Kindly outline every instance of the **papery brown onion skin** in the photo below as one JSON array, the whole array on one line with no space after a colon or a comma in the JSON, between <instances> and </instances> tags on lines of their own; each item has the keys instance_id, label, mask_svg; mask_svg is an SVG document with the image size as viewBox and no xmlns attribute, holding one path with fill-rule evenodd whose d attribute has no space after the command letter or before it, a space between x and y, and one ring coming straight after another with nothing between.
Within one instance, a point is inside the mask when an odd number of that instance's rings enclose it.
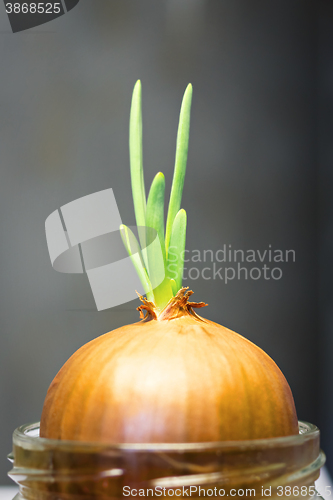
<instances>
[{"instance_id":1,"label":"papery brown onion skin","mask_svg":"<svg viewBox=\"0 0 333 500\"><path fill-rule=\"evenodd\" d=\"M291 390L281 371L267 354L251 342L227 328L185 312L172 319L153 319L122 327L97 338L80 348L65 364L56 376L48 391L43 409L40 428L41 437L66 440L91 441L109 443L162 443L201 442L266 438L298 434L298 423Z\"/></svg>"}]
</instances>

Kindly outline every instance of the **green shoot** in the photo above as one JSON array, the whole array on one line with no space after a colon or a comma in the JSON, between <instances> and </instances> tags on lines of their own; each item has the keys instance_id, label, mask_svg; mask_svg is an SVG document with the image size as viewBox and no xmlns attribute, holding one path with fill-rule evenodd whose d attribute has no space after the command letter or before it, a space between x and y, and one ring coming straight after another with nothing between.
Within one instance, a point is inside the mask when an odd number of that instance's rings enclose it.
<instances>
[{"instance_id":1,"label":"green shoot","mask_svg":"<svg viewBox=\"0 0 333 500\"><path fill-rule=\"evenodd\" d=\"M130 257L136 271L138 275L148 300L153 301L154 299L152 288L149 277L144 265L139 244L135 236L131 230L126 226L122 224L120 227L120 232L123 243Z\"/></svg>"},{"instance_id":2,"label":"green shoot","mask_svg":"<svg viewBox=\"0 0 333 500\"><path fill-rule=\"evenodd\" d=\"M166 246L166 253L168 256L168 251L172 228L174 220L181 206L181 201L185 175L187 161L190 124L190 115L192 96L192 86L190 83L185 90L180 113L177 137L175 164L174 173L171 191L167 217L165 242Z\"/></svg>"},{"instance_id":3,"label":"green shoot","mask_svg":"<svg viewBox=\"0 0 333 500\"><path fill-rule=\"evenodd\" d=\"M167 264L168 274L170 278L174 279L176 286L177 291L181 288L182 284L183 271L184 265L184 255L186 236L186 228L187 218L185 210L181 209L177 214L174 221L171 234Z\"/></svg>"},{"instance_id":4,"label":"green shoot","mask_svg":"<svg viewBox=\"0 0 333 500\"><path fill-rule=\"evenodd\" d=\"M131 180L132 192L136 222L138 227L145 227L146 207L146 200L144 179L143 164L142 139L142 99L141 82L139 79L135 85L133 92L130 115L129 138L130 164ZM139 237L142 248L145 248L144 231L139 232Z\"/></svg>"},{"instance_id":5,"label":"green shoot","mask_svg":"<svg viewBox=\"0 0 333 500\"><path fill-rule=\"evenodd\" d=\"M161 245L164 244L164 206L165 184L165 178L163 173L159 172L154 178L149 192L147 204L146 217L146 225L156 230L160 240ZM163 253L165 257L165 248L162 248Z\"/></svg>"},{"instance_id":6,"label":"green shoot","mask_svg":"<svg viewBox=\"0 0 333 500\"><path fill-rule=\"evenodd\" d=\"M130 164L131 172L132 190L135 214L136 218L137 226L144 226L145 224L146 198L145 191L143 170L142 147L142 122L141 99L141 83L139 79L134 87L130 117L130 132L129 136L130 152Z\"/></svg>"},{"instance_id":7,"label":"green shoot","mask_svg":"<svg viewBox=\"0 0 333 500\"><path fill-rule=\"evenodd\" d=\"M166 232L164 230L164 213L165 181L163 173L158 173L153 180L146 203L142 155L142 121L141 98L141 83L138 79L133 91L130 118L130 137L129 141L131 180L135 214L139 235L140 244L127 226L122 225L120 229L123 242L137 272L149 301L154 302L157 309L162 310L169 301L181 289L184 263L184 254L186 235L186 212L180 209L187 161L192 93L192 87L190 83L184 94L180 113L177 138L175 166L168 210Z\"/></svg>"},{"instance_id":8,"label":"green shoot","mask_svg":"<svg viewBox=\"0 0 333 500\"><path fill-rule=\"evenodd\" d=\"M164 235L164 208L165 180L164 175L160 172L155 176L150 189L148 197L146 215L146 227L156 230L160 246L158 248L152 244L147 246L149 276L151 280L154 291L155 301L162 308L166 305L172 296L172 290L166 275L166 261ZM163 279L162 283L159 282Z\"/></svg>"},{"instance_id":9,"label":"green shoot","mask_svg":"<svg viewBox=\"0 0 333 500\"><path fill-rule=\"evenodd\" d=\"M173 295L175 296L179 290L179 287L178 289L175 281L175 280L171 278L170 280L170 284L172 289Z\"/></svg>"}]
</instances>

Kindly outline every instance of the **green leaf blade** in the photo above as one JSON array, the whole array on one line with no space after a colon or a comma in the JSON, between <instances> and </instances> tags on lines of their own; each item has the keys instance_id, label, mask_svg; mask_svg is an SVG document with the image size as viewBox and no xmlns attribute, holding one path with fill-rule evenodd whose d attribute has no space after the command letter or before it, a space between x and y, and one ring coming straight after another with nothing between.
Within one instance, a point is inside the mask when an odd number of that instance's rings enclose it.
<instances>
[{"instance_id":1,"label":"green leaf blade","mask_svg":"<svg viewBox=\"0 0 333 500\"><path fill-rule=\"evenodd\" d=\"M174 280L176 285L177 291L182 287L182 282L184 266L184 260L186 237L187 214L182 208L177 214L174 220L171 235L167 263L168 277Z\"/></svg>"},{"instance_id":2,"label":"green leaf blade","mask_svg":"<svg viewBox=\"0 0 333 500\"><path fill-rule=\"evenodd\" d=\"M125 247L142 284L144 291L147 296L148 300L153 300L153 296L151 284L146 270L144 266L140 248L139 244L135 236L131 230L127 226L122 224L120 227L120 232L123 243Z\"/></svg>"},{"instance_id":3,"label":"green leaf blade","mask_svg":"<svg viewBox=\"0 0 333 500\"><path fill-rule=\"evenodd\" d=\"M141 82L139 79L135 85L133 91L130 115L129 138L130 164L131 180L134 208L137 226L145 226L146 200L144 181L142 143L142 97Z\"/></svg>"},{"instance_id":4,"label":"green leaf blade","mask_svg":"<svg viewBox=\"0 0 333 500\"><path fill-rule=\"evenodd\" d=\"M165 185L165 177L160 171L154 178L148 195L146 215L146 222L147 232L150 228L157 232L157 241L148 244L151 239L148 234L146 239L147 243L148 268L148 272L152 285L156 306L162 309L172 296L172 291L166 276L166 260L164 234L164 207Z\"/></svg>"},{"instance_id":5,"label":"green leaf blade","mask_svg":"<svg viewBox=\"0 0 333 500\"><path fill-rule=\"evenodd\" d=\"M178 292L177 285L174 279L170 278L170 283L173 294L175 296L177 293Z\"/></svg>"},{"instance_id":6,"label":"green leaf blade","mask_svg":"<svg viewBox=\"0 0 333 500\"><path fill-rule=\"evenodd\" d=\"M169 247L172 229L175 218L180 209L185 176L188 153L189 136L190 126L190 117L192 97L192 85L189 83L185 91L181 107L177 137L175 165L171 191L167 217L165 243L166 245L166 252L167 256Z\"/></svg>"},{"instance_id":7,"label":"green leaf blade","mask_svg":"<svg viewBox=\"0 0 333 500\"><path fill-rule=\"evenodd\" d=\"M159 237L161 243L164 242L164 207L165 185L165 178L163 173L159 172L154 178L150 189L147 202L146 219L146 226L155 229Z\"/></svg>"}]
</instances>

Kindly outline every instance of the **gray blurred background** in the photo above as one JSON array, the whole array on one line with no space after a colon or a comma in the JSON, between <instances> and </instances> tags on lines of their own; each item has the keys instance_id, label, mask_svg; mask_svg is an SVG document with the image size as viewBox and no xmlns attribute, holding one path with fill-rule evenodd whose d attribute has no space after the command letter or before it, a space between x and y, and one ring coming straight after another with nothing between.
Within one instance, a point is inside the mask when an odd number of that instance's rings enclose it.
<instances>
[{"instance_id":1,"label":"gray blurred background","mask_svg":"<svg viewBox=\"0 0 333 500\"><path fill-rule=\"evenodd\" d=\"M228 0L82 0L70 13L52 22L25 32L12 34L2 3L0 7L1 79L0 83L1 227L0 484L11 484L5 476L10 467L5 457L11 449L11 433L18 425L39 420L47 387L64 362L82 344L103 333L138 319L137 300L102 312L96 310L86 275L59 274L52 269L46 245L44 223L48 215L65 203L112 186L124 224L134 224L128 157L128 122L132 87L139 77L143 85L144 155L146 189L157 171L163 171L170 189L173 167L177 123L182 94L189 81L194 87L189 157L183 204L188 214L187 249L220 249L225 244L237 249L294 249L297 261L282 264L283 276L280 280L206 280L186 281L195 292L193 299L210 303L202 314L238 332L262 347L279 364L293 391L299 418L315 423L322 429L322 446L328 457L328 466L333 473L333 391L332 387L333 331L332 297L333 213L332 193L333 125L333 11L331 2L299 0Z\"/></svg>"}]
</instances>

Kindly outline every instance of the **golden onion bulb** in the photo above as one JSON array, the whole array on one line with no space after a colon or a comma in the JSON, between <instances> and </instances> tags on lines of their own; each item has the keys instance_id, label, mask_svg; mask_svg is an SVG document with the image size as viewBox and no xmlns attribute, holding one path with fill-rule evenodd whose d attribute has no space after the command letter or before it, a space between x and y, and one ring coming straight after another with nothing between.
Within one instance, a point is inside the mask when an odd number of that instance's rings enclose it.
<instances>
[{"instance_id":1,"label":"golden onion bulb","mask_svg":"<svg viewBox=\"0 0 333 500\"><path fill-rule=\"evenodd\" d=\"M192 309L206 304L187 302L191 293L182 288L158 317L152 303L144 299L144 304L138 309L146 311L146 316L141 322L122 327L97 338L80 348L63 366L51 384L46 397L41 420L40 435L47 438L114 443L161 443L200 442L265 438L298 434L298 423L291 390L283 374L274 362L265 352L245 338L218 324L200 317Z\"/></svg>"}]
</instances>

